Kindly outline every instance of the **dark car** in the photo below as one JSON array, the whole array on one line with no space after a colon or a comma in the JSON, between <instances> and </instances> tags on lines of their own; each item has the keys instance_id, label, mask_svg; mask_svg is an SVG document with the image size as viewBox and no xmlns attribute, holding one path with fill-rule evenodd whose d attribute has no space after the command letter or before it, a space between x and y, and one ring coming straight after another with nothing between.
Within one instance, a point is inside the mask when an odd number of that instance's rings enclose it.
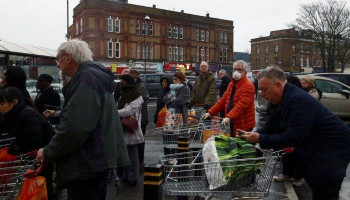
<instances>
[{"instance_id":1,"label":"dark car","mask_svg":"<svg viewBox=\"0 0 350 200\"><path fill-rule=\"evenodd\" d=\"M340 82L349 86L350 86L350 73L318 73L314 74L310 74L316 76L320 76L330 78Z\"/></svg>"},{"instance_id":2,"label":"dark car","mask_svg":"<svg viewBox=\"0 0 350 200\"><path fill-rule=\"evenodd\" d=\"M157 97L161 89L160 81L163 77L167 77L172 83L173 75L172 73L164 73L162 74L141 74L140 77L142 80L142 82L145 86L148 92L150 98L151 97Z\"/></svg>"}]
</instances>

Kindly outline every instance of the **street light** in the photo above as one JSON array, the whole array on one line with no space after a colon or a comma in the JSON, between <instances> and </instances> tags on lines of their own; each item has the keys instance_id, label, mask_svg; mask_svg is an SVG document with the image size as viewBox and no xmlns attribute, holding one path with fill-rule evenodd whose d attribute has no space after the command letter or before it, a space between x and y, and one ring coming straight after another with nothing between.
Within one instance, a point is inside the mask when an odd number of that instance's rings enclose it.
<instances>
[{"instance_id":1,"label":"street light","mask_svg":"<svg viewBox=\"0 0 350 200\"><path fill-rule=\"evenodd\" d=\"M144 57L145 61L144 59L144 66L145 64L144 68L144 72L146 75L146 62L147 56L144 51L145 51L145 48L147 48L146 43L146 37L148 29L149 28L145 29L147 24L147 21L150 21L150 19L149 15L146 15L144 19L144 23L145 23L144 27L143 27L145 32L144 33L144 50L143 48ZM148 54L148 51L147 52Z\"/></svg>"}]
</instances>

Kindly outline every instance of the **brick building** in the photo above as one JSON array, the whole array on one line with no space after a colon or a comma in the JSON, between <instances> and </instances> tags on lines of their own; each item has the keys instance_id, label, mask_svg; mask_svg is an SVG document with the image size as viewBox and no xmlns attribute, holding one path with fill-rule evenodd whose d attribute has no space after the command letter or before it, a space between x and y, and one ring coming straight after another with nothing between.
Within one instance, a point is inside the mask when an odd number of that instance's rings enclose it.
<instances>
[{"instance_id":1,"label":"brick building","mask_svg":"<svg viewBox=\"0 0 350 200\"><path fill-rule=\"evenodd\" d=\"M308 38L310 37L307 33L299 32L294 29L285 29L283 30L271 31L270 36L251 39L251 65L253 70L263 69L267 66L274 65L280 66L284 71L293 72L310 72L319 68L321 68L322 62L321 56L319 50L314 46L314 42Z\"/></svg>"},{"instance_id":2,"label":"brick building","mask_svg":"<svg viewBox=\"0 0 350 200\"><path fill-rule=\"evenodd\" d=\"M233 53L233 21L218 19L210 17L208 13L206 16L199 16L188 14L183 11L179 12L157 9L155 5L152 7L147 7L129 4L125 0L120 2L115 0L83 0L74 9L73 24L70 28L70 34L71 38L79 38L87 42L93 50L94 55L94 59L103 63L107 66L111 66L113 71L130 65L143 72L146 63L147 73L151 72L167 70L184 66L187 71L190 71L192 67L197 67L201 61L208 61L212 70L215 71L222 65L232 65Z\"/></svg>"}]
</instances>

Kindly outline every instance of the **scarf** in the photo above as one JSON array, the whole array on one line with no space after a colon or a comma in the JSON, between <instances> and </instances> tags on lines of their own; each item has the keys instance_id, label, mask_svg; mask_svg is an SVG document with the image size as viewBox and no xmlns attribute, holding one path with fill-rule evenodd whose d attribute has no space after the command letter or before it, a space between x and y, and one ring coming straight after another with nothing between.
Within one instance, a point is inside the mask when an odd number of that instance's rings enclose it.
<instances>
[{"instance_id":1,"label":"scarf","mask_svg":"<svg viewBox=\"0 0 350 200\"><path fill-rule=\"evenodd\" d=\"M185 86L181 83L176 83L178 84L170 84L170 89L171 89L170 93L173 98L176 94L176 91L182 88L183 87Z\"/></svg>"}]
</instances>

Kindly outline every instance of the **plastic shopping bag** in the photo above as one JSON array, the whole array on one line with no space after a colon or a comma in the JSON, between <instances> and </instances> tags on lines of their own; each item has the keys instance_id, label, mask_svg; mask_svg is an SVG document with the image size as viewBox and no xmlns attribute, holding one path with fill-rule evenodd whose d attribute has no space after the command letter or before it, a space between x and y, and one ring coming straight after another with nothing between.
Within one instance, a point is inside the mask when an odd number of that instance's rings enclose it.
<instances>
[{"instance_id":1,"label":"plastic shopping bag","mask_svg":"<svg viewBox=\"0 0 350 200\"><path fill-rule=\"evenodd\" d=\"M183 124L183 121L182 114L177 113L173 112L168 112L166 115L166 119L164 127L164 130L169 131L180 130Z\"/></svg>"},{"instance_id":2,"label":"plastic shopping bag","mask_svg":"<svg viewBox=\"0 0 350 200\"><path fill-rule=\"evenodd\" d=\"M47 200L47 194L46 181L44 177L40 176L36 176L36 177L29 178L24 181L20 195L18 199L19 200Z\"/></svg>"},{"instance_id":3,"label":"plastic shopping bag","mask_svg":"<svg viewBox=\"0 0 350 200\"><path fill-rule=\"evenodd\" d=\"M163 127L165 123L166 119L166 115L168 112L168 110L166 106L165 106L159 111L156 124L156 127Z\"/></svg>"}]
</instances>

